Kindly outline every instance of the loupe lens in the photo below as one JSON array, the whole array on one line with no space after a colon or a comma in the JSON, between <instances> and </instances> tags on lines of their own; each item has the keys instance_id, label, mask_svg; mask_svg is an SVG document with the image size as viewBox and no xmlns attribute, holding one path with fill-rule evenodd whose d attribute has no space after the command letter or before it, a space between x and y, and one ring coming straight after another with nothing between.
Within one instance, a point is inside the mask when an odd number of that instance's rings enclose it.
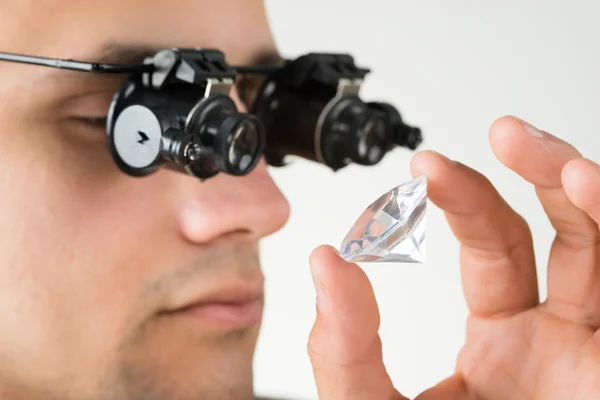
<instances>
[{"instance_id":1,"label":"loupe lens","mask_svg":"<svg viewBox=\"0 0 600 400\"><path fill-rule=\"evenodd\" d=\"M265 140L265 135L261 125L256 118L248 114L242 114L235 112L228 115L221 115L221 118L215 121L218 127L213 138L205 138L207 143L213 141L211 148L215 163L217 167L220 171L231 175L240 176L250 173L255 167L262 156Z\"/></svg>"},{"instance_id":2,"label":"loupe lens","mask_svg":"<svg viewBox=\"0 0 600 400\"><path fill-rule=\"evenodd\" d=\"M232 137L228 153L229 157L229 164L236 170L240 172L246 171L253 163L257 155L260 145L259 131L254 120L246 120L237 128Z\"/></svg>"},{"instance_id":3,"label":"loupe lens","mask_svg":"<svg viewBox=\"0 0 600 400\"><path fill-rule=\"evenodd\" d=\"M304 91L286 89L283 85L278 85L273 81L265 86L254 107L254 112L265 127L267 137L266 158L270 165L281 166L285 165L284 156L291 155L322 163L335 171L345 167L351 163L369 166L379 163L393 146L393 137L384 111L366 104L358 96L352 95L335 98L336 92L317 87Z\"/></svg>"},{"instance_id":4,"label":"loupe lens","mask_svg":"<svg viewBox=\"0 0 600 400\"><path fill-rule=\"evenodd\" d=\"M362 129L360 130L357 148L358 157L362 164L369 165L377 164L384 157L386 150L386 128L385 121L380 116L372 115L367 120Z\"/></svg>"},{"instance_id":5,"label":"loupe lens","mask_svg":"<svg viewBox=\"0 0 600 400\"><path fill-rule=\"evenodd\" d=\"M212 156L215 167L218 171L237 176L246 175L254 168L262 156L265 143L265 132L257 118L249 114L243 114L238 112L235 104L229 97L218 95L207 99L199 106L189 123L189 130L199 137L202 144Z\"/></svg>"},{"instance_id":6,"label":"loupe lens","mask_svg":"<svg viewBox=\"0 0 600 400\"><path fill-rule=\"evenodd\" d=\"M327 164L336 168L340 168L352 162L360 165L371 166L377 164L382 160L390 146L391 138L385 120L380 113L367 107L358 97L348 97L342 99L332 107L326 118L320 133L321 134L322 152Z\"/></svg>"}]
</instances>

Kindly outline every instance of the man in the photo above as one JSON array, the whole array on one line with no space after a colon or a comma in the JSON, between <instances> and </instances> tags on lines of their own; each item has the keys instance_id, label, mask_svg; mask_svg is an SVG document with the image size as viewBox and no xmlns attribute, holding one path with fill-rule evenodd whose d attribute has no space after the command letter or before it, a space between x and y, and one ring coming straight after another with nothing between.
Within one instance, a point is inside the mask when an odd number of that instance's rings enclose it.
<instances>
[{"instance_id":1,"label":"man","mask_svg":"<svg viewBox=\"0 0 600 400\"><path fill-rule=\"evenodd\" d=\"M109 103L124 76L103 76L18 64L0 63L0 155L3 167L0 176L0 224L2 231L0 262L0 399L249 399L252 395L252 362L262 309L262 277L258 256L258 239L281 228L288 216L288 205L270 178L263 163L249 176L238 179L224 175L202 183L183 174L162 171L146 179L129 178L115 167L106 148L104 126ZM40 2L0 1L0 49L7 52L118 63L138 62L162 49L173 47L209 47L223 50L232 64L252 64L256 57L275 51L261 0L108 1L54 0Z\"/></svg>"},{"instance_id":2,"label":"man","mask_svg":"<svg viewBox=\"0 0 600 400\"><path fill-rule=\"evenodd\" d=\"M122 77L84 74L17 64L0 63L0 220L3 245L0 260L0 399L123 400L252 399L252 359L260 322L263 280L258 260L258 240L284 226L289 212L287 203L268 176L264 162L243 179L222 175L200 184L194 178L165 170L140 180L125 176L113 163L105 146L104 127L108 105ZM419 399L591 399L600 397L600 339L600 279L597 253L600 182L598 167L567 144L516 119L504 117L492 126L491 143L500 160L533 184L558 233L550 262L549 301L539 305L531 240L524 220L513 212L480 174L430 151L418 154L411 163L414 173L428 176L430 199L447 212L449 222L463 246L462 259L465 292L471 311L468 341L458 361L456 375L422 395ZM249 64L276 51L261 0L171 1L8 0L0 3L0 50L10 52L111 63L135 63L165 47L209 47L223 50L232 64ZM369 282L357 266L342 262L330 248L319 248L310 259L318 297L318 316L308 346L321 399L403 399L393 387L382 362L377 307Z\"/></svg>"}]
</instances>

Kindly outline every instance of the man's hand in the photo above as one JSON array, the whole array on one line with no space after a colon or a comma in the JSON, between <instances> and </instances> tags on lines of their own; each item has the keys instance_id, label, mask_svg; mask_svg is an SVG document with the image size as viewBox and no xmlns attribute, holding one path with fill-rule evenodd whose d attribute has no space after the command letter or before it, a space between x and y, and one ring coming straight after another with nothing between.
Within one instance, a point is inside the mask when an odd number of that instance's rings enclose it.
<instances>
[{"instance_id":1,"label":"man's hand","mask_svg":"<svg viewBox=\"0 0 600 400\"><path fill-rule=\"evenodd\" d=\"M591 400L600 399L600 284L599 232L600 212L600 166L585 158L571 145L516 118L506 117L495 122L490 131L490 141L494 152L500 161L533 185L542 205L557 233L548 262L548 299L540 303L531 233L524 219L511 209L485 177L470 168L430 151L421 152L414 157L410 168L414 176L427 175L429 199L444 211L451 227L461 246L461 266L463 289L470 312L467 324L467 340L457 360L456 374L419 396L417 400L458 399L498 399ZM317 292L317 318L311 334L308 348L321 400L338 399L406 399L395 390L383 364L381 343L378 335L379 311L369 280L357 265L344 262L331 248L321 247L311 255L311 268Z\"/></svg>"}]
</instances>

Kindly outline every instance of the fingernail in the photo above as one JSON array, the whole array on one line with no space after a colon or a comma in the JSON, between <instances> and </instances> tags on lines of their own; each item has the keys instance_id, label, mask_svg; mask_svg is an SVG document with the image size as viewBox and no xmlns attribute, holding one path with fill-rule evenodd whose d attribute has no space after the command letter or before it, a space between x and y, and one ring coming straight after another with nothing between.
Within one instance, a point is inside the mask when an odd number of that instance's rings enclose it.
<instances>
[{"instance_id":1,"label":"fingernail","mask_svg":"<svg viewBox=\"0 0 600 400\"><path fill-rule=\"evenodd\" d=\"M433 150L431 150L431 152L437 155L442 161L448 165L451 165L453 162L454 161L445 155L437 151Z\"/></svg>"},{"instance_id":2,"label":"fingernail","mask_svg":"<svg viewBox=\"0 0 600 400\"><path fill-rule=\"evenodd\" d=\"M524 121L522 121L525 131L529 134L534 137L540 138L544 137L544 133L540 130L532 125Z\"/></svg>"}]
</instances>

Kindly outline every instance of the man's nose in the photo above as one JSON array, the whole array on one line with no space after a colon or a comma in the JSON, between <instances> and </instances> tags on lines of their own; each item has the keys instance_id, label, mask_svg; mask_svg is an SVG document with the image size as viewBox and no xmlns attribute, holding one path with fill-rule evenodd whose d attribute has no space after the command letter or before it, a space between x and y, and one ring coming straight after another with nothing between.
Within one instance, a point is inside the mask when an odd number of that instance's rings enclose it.
<instances>
[{"instance_id":1,"label":"man's nose","mask_svg":"<svg viewBox=\"0 0 600 400\"><path fill-rule=\"evenodd\" d=\"M261 161L254 171L243 177L238 177L222 174L201 183L187 181L182 189L178 207L179 211L179 226L185 239L196 244L203 244L228 238L235 234L239 234L247 240L257 240L281 229L287 221L290 213L289 204L268 174L265 164Z\"/></svg>"}]
</instances>

